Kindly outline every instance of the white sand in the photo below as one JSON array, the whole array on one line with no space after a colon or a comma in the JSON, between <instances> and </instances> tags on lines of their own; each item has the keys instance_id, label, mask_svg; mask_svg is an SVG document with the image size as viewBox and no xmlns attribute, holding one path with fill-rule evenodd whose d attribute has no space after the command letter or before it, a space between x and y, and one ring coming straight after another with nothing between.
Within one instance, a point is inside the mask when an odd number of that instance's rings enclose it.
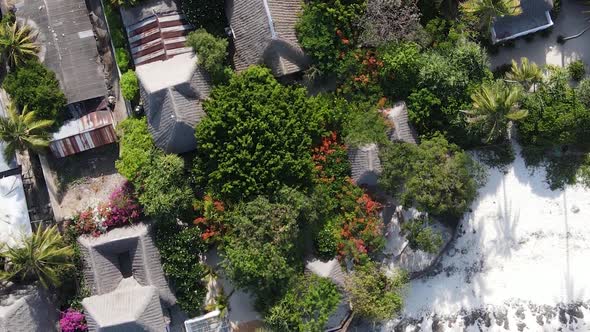
<instances>
[{"instance_id":1,"label":"white sand","mask_svg":"<svg viewBox=\"0 0 590 332\"><path fill-rule=\"evenodd\" d=\"M404 316L432 318L432 314L452 316L462 311L485 307L508 308L510 317L512 310L509 304L514 303L555 306L559 304L590 300L590 191L576 186L560 191L550 191L545 181L545 172L540 168L532 174L525 166L517 151L517 160L506 169L506 174L496 169L491 170L487 184L479 190L479 196L472 206L473 212L465 216L458 231L465 234L458 237L450 251L443 257L441 273L432 277L413 281L407 295ZM529 313L526 319L529 331L551 331L559 325L541 327ZM587 327L580 321L575 327L579 330L590 330L590 323ZM512 319L509 330L516 330L516 320ZM425 321L422 327L426 331L430 330L430 325ZM586 319L590 322L589 314L586 309ZM491 331L499 327L492 324Z\"/></svg>"}]
</instances>

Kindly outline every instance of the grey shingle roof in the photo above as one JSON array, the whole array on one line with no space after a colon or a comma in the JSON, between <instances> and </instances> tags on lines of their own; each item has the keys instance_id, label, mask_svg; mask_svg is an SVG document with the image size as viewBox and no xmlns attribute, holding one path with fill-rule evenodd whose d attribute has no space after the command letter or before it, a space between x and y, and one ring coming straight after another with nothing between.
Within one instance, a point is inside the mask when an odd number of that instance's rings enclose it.
<instances>
[{"instance_id":1,"label":"grey shingle roof","mask_svg":"<svg viewBox=\"0 0 590 332\"><path fill-rule=\"evenodd\" d=\"M97 46L85 2L81 0L23 0L16 5L16 17L26 20L39 31L39 42L44 46L45 52L41 52L41 59L48 68L55 72L69 104L106 95L105 79L98 55Z\"/></svg>"},{"instance_id":2,"label":"grey shingle roof","mask_svg":"<svg viewBox=\"0 0 590 332\"><path fill-rule=\"evenodd\" d=\"M393 130L390 132L389 136L390 140L395 141L402 141L408 143L417 144L418 141L416 132L409 122L408 113L407 107L405 102L401 101L394 104L392 108L385 111L387 114L389 119L393 122L394 126Z\"/></svg>"},{"instance_id":3,"label":"grey shingle roof","mask_svg":"<svg viewBox=\"0 0 590 332\"><path fill-rule=\"evenodd\" d=\"M379 158L379 149L377 145L373 143L367 144L360 147L350 147L348 153L348 157L351 164L351 171L353 180L359 185L376 186L377 184L378 176L382 170Z\"/></svg>"},{"instance_id":4,"label":"grey shingle roof","mask_svg":"<svg viewBox=\"0 0 590 332\"><path fill-rule=\"evenodd\" d=\"M227 316L222 316L220 310L215 310L204 315L193 319L188 320L184 322L185 328L187 332L230 332L231 330L230 325L227 320Z\"/></svg>"},{"instance_id":5,"label":"grey shingle roof","mask_svg":"<svg viewBox=\"0 0 590 332\"><path fill-rule=\"evenodd\" d=\"M86 315L89 331L114 332L142 332L146 331L153 332L160 332L165 331L166 325L163 316L157 289L152 286L142 286L132 277L121 281L116 289L109 293L101 295L97 295L85 298L82 302Z\"/></svg>"},{"instance_id":6,"label":"grey shingle roof","mask_svg":"<svg viewBox=\"0 0 590 332\"><path fill-rule=\"evenodd\" d=\"M21 332L56 331L54 325L58 318L58 311L52 303L47 293L38 287L32 286L19 286L13 285L2 290L0 294L0 331L7 332Z\"/></svg>"},{"instance_id":7,"label":"grey shingle roof","mask_svg":"<svg viewBox=\"0 0 590 332\"><path fill-rule=\"evenodd\" d=\"M307 66L308 60L298 43L295 30L295 26L302 2L298 0L234 0L229 2L227 10L227 16L234 35L235 52L234 57L234 65L238 71L244 70L251 65L264 64L271 68L275 76L283 76L301 71Z\"/></svg>"},{"instance_id":8,"label":"grey shingle roof","mask_svg":"<svg viewBox=\"0 0 590 332\"><path fill-rule=\"evenodd\" d=\"M133 276L140 285L153 286L158 290L160 299L167 305L173 305L176 300L167 282L162 269L159 253L153 243L148 226L141 224L115 229L98 237L83 236L79 237L78 241L84 262L84 273L86 284L93 295L101 295L109 293L116 289L124 278L121 268L119 258L122 253L128 253L132 266Z\"/></svg>"},{"instance_id":9,"label":"grey shingle roof","mask_svg":"<svg viewBox=\"0 0 590 332\"><path fill-rule=\"evenodd\" d=\"M205 115L202 102L210 94L210 81L206 72L196 65L196 60L192 54L182 54L171 59L138 66L137 71L140 82L140 92L147 118L150 131L157 146L169 153L182 153L194 150L197 146L194 130L195 126ZM182 66L184 73L175 73L174 66ZM153 84L153 80L161 80L160 84ZM170 79L166 78L171 75L175 75Z\"/></svg>"}]
</instances>

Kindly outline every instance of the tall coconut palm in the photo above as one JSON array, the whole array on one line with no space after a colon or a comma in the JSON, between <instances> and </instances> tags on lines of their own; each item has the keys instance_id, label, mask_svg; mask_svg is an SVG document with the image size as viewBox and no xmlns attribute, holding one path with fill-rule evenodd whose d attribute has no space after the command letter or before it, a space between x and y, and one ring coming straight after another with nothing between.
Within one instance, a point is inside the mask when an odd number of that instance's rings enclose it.
<instances>
[{"instance_id":1,"label":"tall coconut palm","mask_svg":"<svg viewBox=\"0 0 590 332\"><path fill-rule=\"evenodd\" d=\"M22 151L28 149L39 151L49 145L49 136L48 131L55 121L51 120L37 120L34 110L29 112L25 105L20 115L13 103L7 107L7 117L0 117L0 141L5 142L4 157L6 161L10 160L14 155L17 150Z\"/></svg>"},{"instance_id":2,"label":"tall coconut palm","mask_svg":"<svg viewBox=\"0 0 590 332\"><path fill-rule=\"evenodd\" d=\"M520 0L467 0L461 4L461 12L472 15L479 19L480 26L485 32L489 31L493 22L496 17L509 16L514 16L522 13L522 9L520 6Z\"/></svg>"},{"instance_id":3,"label":"tall coconut palm","mask_svg":"<svg viewBox=\"0 0 590 332\"><path fill-rule=\"evenodd\" d=\"M60 285L59 272L64 268L72 267L71 258L74 253L72 247L65 244L56 226L45 228L41 226L30 236L23 238L22 244L18 246L6 246L4 251L0 253L0 257L4 258L8 263L8 269L0 272L0 279L5 280L11 280L18 279L28 281L33 281L37 280L46 288Z\"/></svg>"},{"instance_id":4,"label":"tall coconut palm","mask_svg":"<svg viewBox=\"0 0 590 332\"><path fill-rule=\"evenodd\" d=\"M535 87L538 83L542 82L543 77L543 73L541 69L534 62L530 62L526 57L521 57L521 66L519 67L516 61L512 59L512 64L511 69L506 75L506 80L510 82L514 82L518 83L522 85L525 91L530 91L531 87Z\"/></svg>"},{"instance_id":5,"label":"tall coconut palm","mask_svg":"<svg viewBox=\"0 0 590 332\"><path fill-rule=\"evenodd\" d=\"M503 137L507 133L508 124L512 121L517 121L523 119L528 115L528 110L519 110L519 102L521 95L521 89L517 86L507 86L505 82L500 80L490 83L485 83L471 95L473 109L468 111L463 111L467 116L467 122L487 137L483 141L487 143L494 142Z\"/></svg>"},{"instance_id":6,"label":"tall coconut palm","mask_svg":"<svg viewBox=\"0 0 590 332\"><path fill-rule=\"evenodd\" d=\"M33 32L30 26L16 22L12 23L8 23L0 27L0 50L2 54L2 60L12 69L20 65L27 60L36 57L39 51L39 47L36 41L37 37L37 33Z\"/></svg>"}]
</instances>

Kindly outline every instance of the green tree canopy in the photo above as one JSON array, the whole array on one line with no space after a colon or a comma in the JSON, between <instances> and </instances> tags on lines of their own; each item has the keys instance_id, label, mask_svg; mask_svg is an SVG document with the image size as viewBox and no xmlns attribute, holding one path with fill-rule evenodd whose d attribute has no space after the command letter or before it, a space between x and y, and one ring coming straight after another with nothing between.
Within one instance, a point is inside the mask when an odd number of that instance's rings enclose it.
<instances>
[{"instance_id":1,"label":"green tree canopy","mask_svg":"<svg viewBox=\"0 0 590 332\"><path fill-rule=\"evenodd\" d=\"M436 136L431 139L422 141L418 146L406 143L395 143L388 146L382 151L381 156L383 171L380 178L380 182L383 187L396 195L406 207L413 206L420 210L436 215L459 217L467 210L477 194L477 180L481 178L480 168L466 153L440 136Z\"/></svg>"},{"instance_id":2,"label":"green tree canopy","mask_svg":"<svg viewBox=\"0 0 590 332\"><path fill-rule=\"evenodd\" d=\"M293 277L297 274L301 267L300 262L301 257L298 245L300 235L298 221L300 213L298 208L286 202L273 203L263 197L259 197L248 203L242 203L234 210L225 215L225 221L229 228L223 248L224 266L227 275L234 281L237 286L251 291L256 295L258 307L264 311L277 300L281 298ZM295 197L288 196L290 201L300 200Z\"/></svg>"},{"instance_id":3,"label":"green tree canopy","mask_svg":"<svg viewBox=\"0 0 590 332\"><path fill-rule=\"evenodd\" d=\"M228 39L216 37L203 29L199 29L190 33L187 38L186 45L193 48L193 49L197 55L198 64L202 66L216 81L220 81L223 77L224 70L227 58Z\"/></svg>"},{"instance_id":4,"label":"green tree canopy","mask_svg":"<svg viewBox=\"0 0 590 332\"><path fill-rule=\"evenodd\" d=\"M265 323L275 331L323 332L327 322L331 315L336 309L341 297L339 290L329 279L312 275L307 277L302 276L298 278L293 282L292 286L281 300L271 308L265 318Z\"/></svg>"},{"instance_id":5,"label":"green tree canopy","mask_svg":"<svg viewBox=\"0 0 590 332\"><path fill-rule=\"evenodd\" d=\"M13 69L23 64L26 60L35 59L40 48L36 42L37 34L33 32L30 26L17 22L8 23L3 21L0 27L0 51L3 61L12 69Z\"/></svg>"},{"instance_id":6,"label":"green tree canopy","mask_svg":"<svg viewBox=\"0 0 590 332\"><path fill-rule=\"evenodd\" d=\"M313 138L318 137L324 125L323 115L327 107L320 99L307 97L305 89L280 85L267 68L252 67L247 70L232 77L228 84L216 87L204 105L207 115L196 127L196 137L199 145L195 172L197 179L218 196L234 201L260 194L271 194L282 185L305 186L310 183L313 166L311 159L311 149Z\"/></svg>"},{"instance_id":7,"label":"green tree canopy","mask_svg":"<svg viewBox=\"0 0 590 332\"><path fill-rule=\"evenodd\" d=\"M34 111L39 119L54 120L58 126L63 118L62 111L64 110L67 103L66 97L60 89L59 83L56 78L54 73L48 69L35 59L28 61L24 64L8 74L3 82L3 86L16 104L20 110L26 105L33 111Z\"/></svg>"},{"instance_id":8,"label":"green tree canopy","mask_svg":"<svg viewBox=\"0 0 590 332\"><path fill-rule=\"evenodd\" d=\"M349 295L353 310L357 315L370 320L378 321L395 318L393 317L401 311L403 303L403 295L401 294L408 279L406 274L402 272L394 276L387 276L375 263L369 262L356 268L346 280L345 287Z\"/></svg>"},{"instance_id":9,"label":"green tree canopy","mask_svg":"<svg viewBox=\"0 0 590 332\"><path fill-rule=\"evenodd\" d=\"M123 74L120 81L122 93L123 97L127 100L132 101L139 97L139 81L134 71L133 70L129 70Z\"/></svg>"}]
</instances>

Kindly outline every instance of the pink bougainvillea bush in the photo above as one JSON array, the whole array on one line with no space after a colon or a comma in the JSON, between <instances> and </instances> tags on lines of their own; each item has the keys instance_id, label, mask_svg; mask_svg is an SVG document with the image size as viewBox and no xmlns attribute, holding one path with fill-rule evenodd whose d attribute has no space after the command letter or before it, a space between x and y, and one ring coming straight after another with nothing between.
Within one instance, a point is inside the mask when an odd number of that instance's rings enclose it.
<instances>
[{"instance_id":1,"label":"pink bougainvillea bush","mask_svg":"<svg viewBox=\"0 0 590 332\"><path fill-rule=\"evenodd\" d=\"M69 225L74 227L75 233L79 235L86 234L97 236L106 232L111 229L128 225L138 222L141 217L141 208L134 195L133 187L129 182L125 182L122 186L113 191L110 196L108 202L100 204L95 207L91 207L83 211L77 216L70 221Z\"/></svg>"},{"instance_id":2,"label":"pink bougainvillea bush","mask_svg":"<svg viewBox=\"0 0 590 332\"><path fill-rule=\"evenodd\" d=\"M70 308L66 311L61 313L60 322L59 320L60 327L62 332L83 332L88 330L84 314L76 310Z\"/></svg>"}]
</instances>

